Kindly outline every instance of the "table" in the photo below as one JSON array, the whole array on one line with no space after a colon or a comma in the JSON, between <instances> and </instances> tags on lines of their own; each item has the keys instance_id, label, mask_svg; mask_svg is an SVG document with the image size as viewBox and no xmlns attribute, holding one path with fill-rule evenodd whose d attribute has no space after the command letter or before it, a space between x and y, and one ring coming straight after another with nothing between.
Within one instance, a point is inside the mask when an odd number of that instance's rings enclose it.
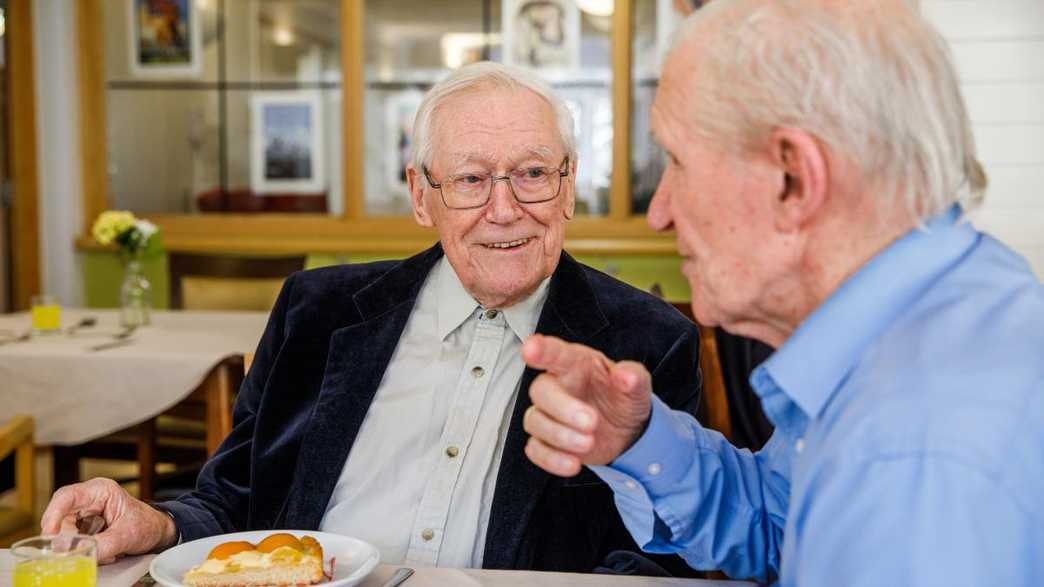
<instances>
[{"instance_id":1,"label":"table","mask_svg":"<svg viewBox=\"0 0 1044 587\"><path fill-rule=\"evenodd\" d=\"M692 579L675 579L519 571L500 571L471 569L418 568L413 576L404 583L402 587L530 587L537 584L543 587L738 587L754 585L753 583L734 581L715 581ZM146 571L154 555L125 558L114 564L99 567L97 587L131 587ZM380 587L400 567L381 564L359 587ZM10 587L14 560L8 549L0 549L0 587Z\"/></svg>"},{"instance_id":2,"label":"table","mask_svg":"<svg viewBox=\"0 0 1044 587\"><path fill-rule=\"evenodd\" d=\"M0 421L13 414L26 413L34 417L36 426L35 439L36 445L59 447L76 445L149 420L195 393L207 399L207 445L212 453L229 427L228 409L218 410L222 403L227 406L231 391L221 382L230 375L219 368L227 358L253 352L267 322L266 312L153 311L151 326L139 328L119 346L94 351L90 348L117 341L114 337L121 331L117 310L93 310L62 308L62 321L65 328L88 316L96 319L96 326L82 328L72 335L60 334L36 337L27 341L0 344ZM0 331L20 333L29 330L30 320L28 313L0 315Z\"/></svg>"}]
</instances>

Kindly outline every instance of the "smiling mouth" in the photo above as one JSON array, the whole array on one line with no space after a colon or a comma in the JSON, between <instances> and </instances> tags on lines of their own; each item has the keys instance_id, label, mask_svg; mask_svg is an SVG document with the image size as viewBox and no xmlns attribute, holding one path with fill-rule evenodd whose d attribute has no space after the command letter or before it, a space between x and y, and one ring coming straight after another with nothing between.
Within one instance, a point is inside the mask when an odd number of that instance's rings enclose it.
<instances>
[{"instance_id":1,"label":"smiling mouth","mask_svg":"<svg viewBox=\"0 0 1044 587\"><path fill-rule=\"evenodd\" d=\"M519 247L524 245L531 241L535 237L527 237L525 238L509 241L489 243L484 243L481 245L488 249L510 249Z\"/></svg>"}]
</instances>

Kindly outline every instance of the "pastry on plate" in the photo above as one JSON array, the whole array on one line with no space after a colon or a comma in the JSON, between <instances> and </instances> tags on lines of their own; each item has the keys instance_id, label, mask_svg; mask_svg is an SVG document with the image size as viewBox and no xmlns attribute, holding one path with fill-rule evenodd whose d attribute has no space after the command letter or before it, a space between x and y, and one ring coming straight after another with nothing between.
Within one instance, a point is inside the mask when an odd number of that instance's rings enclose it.
<instances>
[{"instance_id":1,"label":"pastry on plate","mask_svg":"<svg viewBox=\"0 0 1044 587\"><path fill-rule=\"evenodd\" d=\"M191 587L247 587L308 585L320 582L324 579L322 546L311 536L298 537L285 533L278 533L269 536L256 545L249 542L237 541L223 543L214 548L203 562L185 573L182 582Z\"/></svg>"}]
</instances>

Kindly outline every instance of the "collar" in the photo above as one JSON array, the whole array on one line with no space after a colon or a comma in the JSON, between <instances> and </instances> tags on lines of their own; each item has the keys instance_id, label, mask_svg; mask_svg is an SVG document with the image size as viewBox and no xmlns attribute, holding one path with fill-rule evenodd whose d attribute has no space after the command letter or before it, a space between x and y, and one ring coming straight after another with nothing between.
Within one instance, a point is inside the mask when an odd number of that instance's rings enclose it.
<instances>
[{"instance_id":1,"label":"collar","mask_svg":"<svg viewBox=\"0 0 1044 587\"><path fill-rule=\"evenodd\" d=\"M532 294L520 302L501 310L509 326L519 339L523 342L536 331L537 324L544 305L547 300L551 276L543 280Z\"/></svg>"},{"instance_id":2,"label":"collar","mask_svg":"<svg viewBox=\"0 0 1044 587\"><path fill-rule=\"evenodd\" d=\"M443 256L434 269L433 276L436 280L437 310L437 333L441 341L473 315L479 304L464 287L447 258ZM527 337L535 332L540 313L547 298L550 281L549 277L541 282L534 292L518 303L508 307L500 309L508 325L520 340L525 341Z\"/></svg>"},{"instance_id":3,"label":"collar","mask_svg":"<svg viewBox=\"0 0 1044 587\"><path fill-rule=\"evenodd\" d=\"M750 376L752 385L763 401L771 392L765 384L766 375L812 419L816 418L869 347L892 324L978 241L979 233L968 223L959 220L960 208L955 204L947 211L933 218L922 228L915 228L877 254L845 281L807 318L778 350Z\"/></svg>"},{"instance_id":4,"label":"collar","mask_svg":"<svg viewBox=\"0 0 1044 587\"><path fill-rule=\"evenodd\" d=\"M601 308L598 295L595 291L583 266L563 250L556 270L550 280L535 332L554 333L582 343L610 326ZM376 319L402 304L414 303L426 278L444 256L441 245L437 243L430 248L412 257L403 260L390 267L388 271L357 292L352 298L362 321Z\"/></svg>"},{"instance_id":5,"label":"collar","mask_svg":"<svg viewBox=\"0 0 1044 587\"><path fill-rule=\"evenodd\" d=\"M436 281L437 311L437 334L440 340L444 340L451 333L473 315L478 303L467 291L445 256L443 256L434 268L433 275Z\"/></svg>"}]
</instances>

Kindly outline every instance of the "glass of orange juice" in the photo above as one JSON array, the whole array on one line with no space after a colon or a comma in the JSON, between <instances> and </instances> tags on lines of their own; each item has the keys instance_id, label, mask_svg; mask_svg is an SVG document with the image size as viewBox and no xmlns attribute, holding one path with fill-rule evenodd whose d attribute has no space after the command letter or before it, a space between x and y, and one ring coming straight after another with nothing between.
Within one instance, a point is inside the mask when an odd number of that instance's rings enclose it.
<instances>
[{"instance_id":1,"label":"glass of orange juice","mask_svg":"<svg viewBox=\"0 0 1044 587\"><path fill-rule=\"evenodd\" d=\"M52 295L45 294L33 296L31 300L31 323L33 334L50 334L60 332L60 313L61 309L56 297Z\"/></svg>"},{"instance_id":2,"label":"glass of orange juice","mask_svg":"<svg viewBox=\"0 0 1044 587\"><path fill-rule=\"evenodd\" d=\"M96 557L96 542L92 537L80 535L58 535L54 536L41 536L25 539L14 544L11 549L15 562L12 581L13 587L95 587L97 570Z\"/></svg>"}]
</instances>

